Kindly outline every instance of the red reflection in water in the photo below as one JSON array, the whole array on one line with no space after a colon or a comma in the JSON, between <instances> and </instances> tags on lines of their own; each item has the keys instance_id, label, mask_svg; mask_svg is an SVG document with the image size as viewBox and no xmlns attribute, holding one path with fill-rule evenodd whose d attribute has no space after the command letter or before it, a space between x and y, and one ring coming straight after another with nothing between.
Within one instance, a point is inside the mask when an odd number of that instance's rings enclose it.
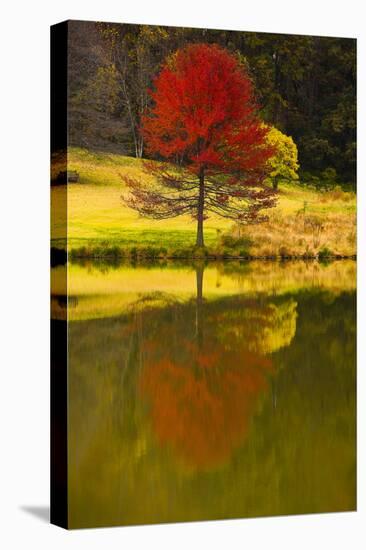
<instances>
[{"instance_id":1,"label":"red reflection in water","mask_svg":"<svg viewBox=\"0 0 366 550\"><path fill-rule=\"evenodd\" d=\"M198 346L193 343L187 343L185 347L186 352L184 361L175 361L168 355L144 366L139 389L150 404L153 430L161 444L169 446L188 466L203 469L219 466L229 458L236 447L240 446L247 436L251 419L255 411L259 398L267 389L267 373L273 369L270 359L252 353L245 349L241 349L225 351L205 342L204 346Z\"/></svg>"}]
</instances>

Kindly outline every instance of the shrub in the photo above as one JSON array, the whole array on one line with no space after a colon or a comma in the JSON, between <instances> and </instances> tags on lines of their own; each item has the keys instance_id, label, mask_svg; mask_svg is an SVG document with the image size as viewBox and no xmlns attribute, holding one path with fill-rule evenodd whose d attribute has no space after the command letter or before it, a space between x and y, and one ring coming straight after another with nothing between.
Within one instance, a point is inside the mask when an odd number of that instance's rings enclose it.
<instances>
[{"instance_id":1,"label":"shrub","mask_svg":"<svg viewBox=\"0 0 366 550\"><path fill-rule=\"evenodd\" d=\"M282 259L286 258L291 257L291 253L285 246L281 246L279 249L279 255Z\"/></svg>"},{"instance_id":2,"label":"shrub","mask_svg":"<svg viewBox=\"0 0 366 550\"><path fill-rule=\"evenodd\" d=\"M320 176L324 183L329 186L334 185L336 184L337 178L337 173L335 169L331 167L328 167L321 172Z\"/></svg>"},{"instance_id":3,"label":"shrub","mask_svg":"<svg viewBox=\"0 0 366 550\"><path fill-rule=\"evenodd\" d=\"M115 245L116 246L111 247L108 251L108 255L112 256L113 258L117 258L121 257L122 254L120 253L122 252L119 247Z\"/></svg>"},{"instance_id":4,"label":"shrub","mask_svg":"<svg viewBox=\"0 0 366 550\"><path fill-rule=\"evenodd\" d=\"M319 250L318 255L319 260L323 260L331 257L334 256L333 252L328 248L325 246L324 246Z\"/></svg>"},{"instance_id":5,"label":"shrub","mask_svg":"<svg viewBox=\"0 0 366 550\"><path fill-rule=\"evenodd\" d=\"M180 259L187 259L192 257L193 253L192 249L184 248L178 248L171 251L170 251L169 255L171 258Z\"/></svg>"},{"instance_id":6,"label":"shrub","mask_svg":"<svg viewBox=\"0 0 366 550\"><path fill-rule=\"evenodd\" d=\"M344 191L340 185L337 185L331 190L324 194L324 198L327 200L341 200L345 202L351 201L352 200L354 196L352 192L350 192Z\"/></svg>"},{"instance_id":7,"label":"shrub","mask_svg":"<svg viewBox=\"0 0 366 550\"><path fill-rule=\"evenodd\" d=\"M222 257L224 258L228 258L233 257L234 253L233 248L223 248L222 253Z\"/></svg>"},{"instance_id":8,"label":"shrub","mask_svg":"<svg viewBox=\"0 0 366 550\"><path fill-rule=\"evenodd\" d=\"M224 247L229 248L234 248L236 241L235 237L231 235L223 235L221 238L221 243Z\"/></svg>"},{"instance_id":9,"label":"shrub","mask_svg":"<svg viewBox=\"0 0 366 550\"><path fill-rule=\"evenodd\" d=\"M249 248L251 244L251 240L247 237L243 236L239 237L234 237L234 236L230 234L226 234L221 237L220 242L223 247L227 249L237 249L241 248L246 250L246 253Z\"/></svg>"},{"instance_id":10,"label":"shrub","mask_svg":"<svg viewBox=\"0 0 366 550\"><path fill-rule=\"evenodd\" d=\"M138 255L143 258L152 259L156 258L158 257L160 252L160 248L149 246L148 247L142 248L138 251Z\"/></svg>"},{"instance_id":11,"label":"shrub","mask_svg":"<svg viewBox=\"0 0 366 550\"><path fill-rule=\"evenodd\" d=\"M130 250L130 255L132 259L136 260L137 258L138 252L136 247L132 247Z\"/></svg>"}]
</instances>

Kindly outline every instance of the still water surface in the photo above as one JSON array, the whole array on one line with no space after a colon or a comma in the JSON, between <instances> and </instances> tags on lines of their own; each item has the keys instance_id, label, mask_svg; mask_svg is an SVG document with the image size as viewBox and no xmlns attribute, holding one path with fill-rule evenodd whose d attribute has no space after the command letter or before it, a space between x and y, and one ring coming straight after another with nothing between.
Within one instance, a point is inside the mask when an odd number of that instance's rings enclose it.
<instances>
[{"instance_id":1,"label":"still water surface","mask_svg":"<svg viewBox=\"0 0 366 550\"><path fill-rule=\"evenodd\" d=\"M355 262L341 261L324 266L317 263L229 262L222 264L120 266L106 265L69 265L69 526L83 527L355 510L356 473L355 432ZM65 305L60 295L53 296L53 314L56 319L64 316ZM58 276L65 266L52 270L56 289Z\"/></svg>"}]
</instances>

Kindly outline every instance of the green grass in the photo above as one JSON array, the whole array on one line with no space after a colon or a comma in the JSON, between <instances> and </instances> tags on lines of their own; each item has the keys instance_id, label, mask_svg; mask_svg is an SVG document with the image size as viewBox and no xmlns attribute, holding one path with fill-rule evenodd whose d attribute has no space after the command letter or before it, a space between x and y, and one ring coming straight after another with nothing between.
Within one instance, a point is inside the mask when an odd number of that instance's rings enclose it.
<instances>
[{"instance_id":1,"label":"green grass","mask_svg":"<svg viewBox=\"0 0 366 550\"><path fill-rule=\"evenodd\" d=\"M138 214L124 205L120 197L125 190L120 174L136 177L150 178L142 169L142 161L134 158L108 154L95 154L82 149L70 148L67 169L77 171L80 175L80 183L68 185L68 233L70 250L84 245L95 246L102 243L106 246L138 246L163 245L168 248L174 248L194 245L196 234L196 224L188 215L168 220L154 220L141 218ZM208 246L212 246L217 238L217 230L227 229L231 226L220 218L207 220L205 231L205 238ZM54 245L64 244L64 227L62 223L62 213L55 210ZM61 198L64 191L63 186L54 186L52 190L55 205L62 204ZM57 164L53 171L57 173Z\"/></svg>"},{"instance_id":2,"label":"green grass","mask_svg":"<svg viewBox=\"0 0 366 550\"><path fill-rule=\"evenodd\" d=\"M105 153L95 153L81 148L69 148L68 169L78 171L81 182L68 186L68 250L75 250L83 247L90 252L97 247L107 249L115 246L124 249L154 247L163 247L169 251L180 250L194 247L196 235L196 222L187 216L164 220L152 220L141 217L122 202L121 197L125 189L120 175L147 179L151 178L143 169L143 161L130 157ZM305 223L301 218L316 217L328 226L327 242L320 242L319 247L326 247L338 254L336 248L349 255L355 254L355 223L356 201L354 193L337 192L321 193L298 184L282 184L280 188L277 207L269 211L270 221L266 224L244 228L245 240L252 244L243 251L240 243L227 249L223 243L223 234L236 234L232 222L218 217L211 217L205 221L205 243L208 249L230 254L249 253L253 255L279 255L279 249L289 245L287 241L290 236L292 242L300 242L302 237L306 238ZM52 190L53 226L52 235L53 246L65 247L65 226L60 206L65 193L65 186L53 186ZM311 246L311 241L297 246L296 253L311 248L313 253L317 247ZM62 167L56 158L52 165L53 178ZM344 244L339 249L339 235L346 233ZM292 229L289 236L283 233L289 229L289 221ZM277 236L271 247L271 237L278 232ZM334 232L334 239L329 237Z\"/></svg>"}]
</instances>

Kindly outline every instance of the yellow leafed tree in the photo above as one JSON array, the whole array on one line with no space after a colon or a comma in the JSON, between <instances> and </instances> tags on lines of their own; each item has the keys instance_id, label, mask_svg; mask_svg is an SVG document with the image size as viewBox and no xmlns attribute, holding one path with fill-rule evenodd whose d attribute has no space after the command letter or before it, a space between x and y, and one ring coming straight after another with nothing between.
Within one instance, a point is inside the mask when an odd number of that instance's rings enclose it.
<instances>
[{"instance_id":1,"label":"yellow leafed tree","mask_svg":"<svg viewBox=\"0 0 366 550\"><path fill-rule=\"evenodd\" d=\"M271 169L268 179L272 184L274 189L277 189L280 181L293 181L299 179L297 172L299 168L297 147L291 136L286 135L276 128L272 126L267 135L267 140L269 144L275 148L276 152L268 161L270 165Z\"/></svg>"}]
</instances>

